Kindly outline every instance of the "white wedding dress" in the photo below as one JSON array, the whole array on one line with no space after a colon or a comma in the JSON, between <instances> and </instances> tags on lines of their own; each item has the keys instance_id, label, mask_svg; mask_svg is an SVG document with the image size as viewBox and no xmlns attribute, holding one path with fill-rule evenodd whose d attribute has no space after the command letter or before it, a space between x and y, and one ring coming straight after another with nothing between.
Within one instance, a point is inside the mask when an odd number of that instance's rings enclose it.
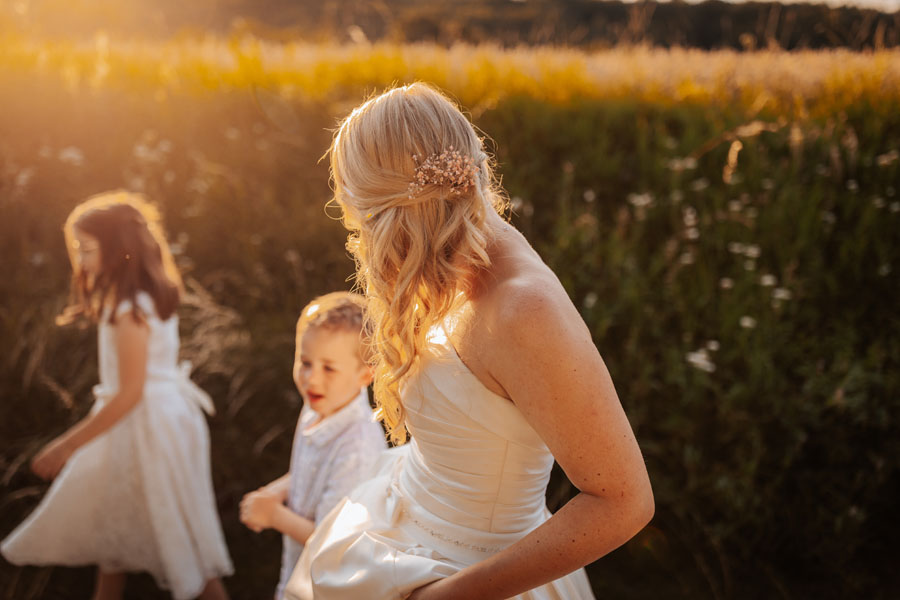
<instances>
[{"instance_id":1,"label":"white wedding dress","mask_svg":"<svg viewBox=\"0 0 900 600\"><path fill-rule=\"evenodd\" d=\"M149 326L147 375L142 399L123 419L74 453L35 510L3 542L0 550L9 562L19 565L98 565L103 571L148 571L162 588L170 590L176 600L185 600L199 596L209 578L230 574L232 567L219 519L211 481L208 428L201 406L211 410L210 398L187 378L186 366L177 366L179 342L177 316L162 322L156 315L151 296L141 291L137 298ZM94 387L95 402L92 411L97 412L118 391L118 364L114 327L102 319L98 327L100 385ZM120 315L130 310L130 303L123 303L116 312Z\"/></svg>"},{"instance_id":2,"label":"white wedding dress","mask_svg":"<svg viewBox=\"0 0 900 600\"><path fill-rule=\"evenodd\" d=\"M487 389L463 363L448 340L444 327L437 327L429 335L431 352L418 373L405 384L403 395L411 441L405 446L385 452L375 477L359 486L321 521L307 543L286 590L286 598L297 600L376 600L401 599L420 586L452 574L508 547L550 517L544 499L553 459L546 446L513 403ZM594 598L585 572L581 570L515 597L522 600L577 600Z\"/></svg>"}]
</instances>

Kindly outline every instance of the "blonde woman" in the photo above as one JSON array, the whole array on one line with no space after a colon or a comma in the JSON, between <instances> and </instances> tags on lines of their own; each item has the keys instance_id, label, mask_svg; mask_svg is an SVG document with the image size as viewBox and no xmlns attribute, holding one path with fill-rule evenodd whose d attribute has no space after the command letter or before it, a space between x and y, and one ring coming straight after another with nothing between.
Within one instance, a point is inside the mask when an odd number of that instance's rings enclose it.
<instances>
[{"instance_id":1,"label":"blonde woman","mask_svg":"<svg viewBox=\"0 0 900 600\"><path fill-rule=\"evenodd\" d=\"M651 519L655 506L643 459L610 377L586 327L560 283L520 233L501 218L502 199L480 137L454 103L433 88L419 83L390 90L362 104L342 122L330 150L334 192L350 234L348 245L357 262L359 283L368 296L376 359L375 391L380 413L395 443L411 438L405 447L386 453L380 470L325 517L307 544L288 587L287 598L326 600L347 599L577 599L594 597L582 567L625 543ZM552 517L545 507L545 493L554 457L580 492Z\"/></svg>"}]
</instances>

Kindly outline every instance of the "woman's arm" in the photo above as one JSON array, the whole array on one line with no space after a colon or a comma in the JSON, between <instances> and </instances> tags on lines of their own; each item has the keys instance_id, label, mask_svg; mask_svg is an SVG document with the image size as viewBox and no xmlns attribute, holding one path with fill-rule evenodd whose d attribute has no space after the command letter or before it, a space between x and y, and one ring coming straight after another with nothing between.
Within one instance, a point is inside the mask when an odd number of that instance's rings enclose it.
<instances>
[{"instance_id":1,"label":"woman's arm","mask_svg":"<svg viewBox=\"0 0 900 600\"><path fill-rule=\"evenodd\" d=\"M479 352L480 362L505 390L548 447L580 493L542 525L514 545L492 557L416 591L410 598L418 600L445 598L504 599L559 578L607 554L635 535L652 517L654 510L652 492L643 459L610 377L582 319L556 280L538 285L504 285L502 307L486 318L485 352Z\"/></svg>"},{"instance_id":2,"label":"woman's arm","mask_svg":"<svg viewBox=\"0 0 900 600\"><path fill-rule=\"evenodd\" d=\"M77 449L107 431L135 407L142 397L146 373L147 351L149 328L145 323L139 323L131 316L126 314L119 318L115 326L115 337L119 367L119 389L115 396L97 412L87 416L61 435L47 444L32 461L32 470L41 477L47 479L53 479Z\"/></svg>"}]
</instances>

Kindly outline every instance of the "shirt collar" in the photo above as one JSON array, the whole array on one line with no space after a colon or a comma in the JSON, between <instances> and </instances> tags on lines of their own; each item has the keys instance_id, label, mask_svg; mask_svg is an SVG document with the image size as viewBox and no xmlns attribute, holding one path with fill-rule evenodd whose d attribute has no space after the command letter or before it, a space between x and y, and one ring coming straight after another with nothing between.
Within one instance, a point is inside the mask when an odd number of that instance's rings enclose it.
<instances>
[{"instance_id":1,"label":"shirt collar","mask_svg":"<svg viewBox=\"0 0 900 600\"><path fill-rule=\"evenodd\" d=\"M305 406L302 410L300 434L317 447L323 446L331 442L351 424L361 420L374 421L373 413L369 403L367 387L362 387L358 395L345 406L336 412L330 415L311 427L306 425L319 417L319 413Z\"/></svg>"}]
</instances>

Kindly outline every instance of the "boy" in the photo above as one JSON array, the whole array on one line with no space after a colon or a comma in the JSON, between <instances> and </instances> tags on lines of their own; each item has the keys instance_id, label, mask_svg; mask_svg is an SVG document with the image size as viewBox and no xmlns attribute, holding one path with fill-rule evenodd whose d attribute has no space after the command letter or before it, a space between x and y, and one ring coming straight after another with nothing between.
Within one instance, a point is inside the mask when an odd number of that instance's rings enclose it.
<instances>
[{"instance_id":1,"label":"boy","mask_svg":"<svg viewBox=\"0 0 900 600\"><path fill-rule=\"evenodd\" d=\"M364 479L378 455L386 446L383 429L375 420L368 401L367 386L371 383L372 373L368 363L368 349L362 341L365 299L357 294L337 292L316 298L305 307L298 321L293 379L304 400L294 437L289 473L246 495L241 502L241 521L256 533L270 527L284 534L281 574L275 597L279 600L305 544L318 522L351 490Z\"/></svg>"}]
</instances>

